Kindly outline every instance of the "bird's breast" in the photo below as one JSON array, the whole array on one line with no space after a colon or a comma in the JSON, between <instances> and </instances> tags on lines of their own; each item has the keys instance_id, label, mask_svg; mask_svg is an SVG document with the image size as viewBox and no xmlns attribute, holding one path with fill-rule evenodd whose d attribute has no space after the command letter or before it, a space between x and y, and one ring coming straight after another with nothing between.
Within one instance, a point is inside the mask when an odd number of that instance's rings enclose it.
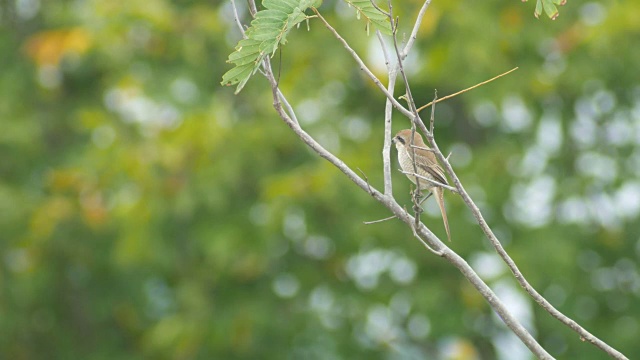
<instances>
[{"instance_id":1,"label":"bird's breast","mask_svg":"<svg viewBox=\"0 0 640 360\"><path fill-rule=\"evenodd\" d=\"M435 180L427 171L422 169L421 166L426 166L426 164L421 164L419 158L417 158L416 163L416 169L414 169L413 161L406 148L401 151L398 151L398 159L401 167L404 172L415 173L426 178L430 179ZM420 190L427 190L432 188L433 184L426 180L420 178ZM406 176L415 184L417 184L416 176Z\"/></svg>"}]
</instances>

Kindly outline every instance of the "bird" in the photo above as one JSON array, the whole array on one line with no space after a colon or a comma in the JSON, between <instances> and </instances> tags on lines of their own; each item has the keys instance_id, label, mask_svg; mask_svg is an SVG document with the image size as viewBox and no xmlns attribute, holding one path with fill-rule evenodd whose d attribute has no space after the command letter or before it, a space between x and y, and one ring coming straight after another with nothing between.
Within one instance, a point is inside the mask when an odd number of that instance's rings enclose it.
<instances>
[{"instance_id":1,"label":"bird","mask_svg":"<svg viewBox=\"0 0 640 360\"><path fill-rule=\"evenodd\" d=\"M392 141L395 145L398 152L398 160L403 171L407 173L414 173L442 184L448 185L448 183L443 170L438 163L435 155L424 142L421 136L418 132L414 132L413 139L413 145L416 147L411 147L412 129L405 129L400 131L393 137ZM434 195L441 212L448 240L451 241L450 231L444 203L443 188L436 185L424 179L417 178L416 176L406 175L414 184L418 185L418 191L428 190ZM415 152L415 170L413 158Z\"/></svg>"}]
</instances>

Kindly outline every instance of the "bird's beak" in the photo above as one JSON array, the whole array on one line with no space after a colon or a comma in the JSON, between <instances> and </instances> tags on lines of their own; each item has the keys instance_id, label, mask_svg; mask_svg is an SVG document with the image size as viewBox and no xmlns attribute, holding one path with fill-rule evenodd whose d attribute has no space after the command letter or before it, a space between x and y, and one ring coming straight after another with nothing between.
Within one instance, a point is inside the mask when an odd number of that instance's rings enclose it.
<instances>
[{"instance_id":1,"label":"bird's beak","mask_svg":"<svg viewBox=\"0 0 640 360\"><path fill-rule=\"evenodd\" d=\"M396 143L396 139L394 136L391 140L394 145Z\"/></svg>"}]
</instances>

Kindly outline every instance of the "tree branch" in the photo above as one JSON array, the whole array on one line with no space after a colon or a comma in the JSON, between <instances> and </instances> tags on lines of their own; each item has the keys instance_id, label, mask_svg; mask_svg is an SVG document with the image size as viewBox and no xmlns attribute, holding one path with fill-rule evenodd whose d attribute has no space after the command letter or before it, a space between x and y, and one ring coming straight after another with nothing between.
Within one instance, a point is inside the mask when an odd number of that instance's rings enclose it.
<instances>
[{"instance_id":1,"label":"tree branch","mask_svg":"<svg viewBox=\"0 0 640 360\"><path fill-rule=\"evenodd\" d=\"M383 93L396 109L406 116L411 116L411 112L399 103L387 90L377 78L371 71L364 63L353 49L349 45L344 38L342 38L339 34L326 20L318 11L316 8L312 8L318 17L324 24L344 46L358 64L363 71L371 78L374 83Z\"/></svg>"},{"instance_id":2,"label":"tree branch","mask_svg":"<svg viewBox=\"0 0 640 360\"><path fill-rule=\"evenodd\" d=\"M530 285L513 260L508 254L487 223L477 206L466 191L458 177L449 162L440 151L432 136L428 134L427 138L435 153L439 160L444 166L447 172L452 179L455 186L463 200L474 216L485 235L489 240L496 251L506 264L522 288L545 310L554 317L580 335L581 339L589 342L602 350L613 358L621 360L628 360L628 358L618 351L583 328L576 322L559 311L551 304Z\"/></svg>"},{"instance_id":3,"label":"tree branch","mask_svg":"<svg viewBox=\"0 0 640 360\"><path fill-rule=\"evenodd\" d=\"M403 171L404 170L399 169L400 172L406 175L419 178L420 180L424 180L434 185L441 187L450 191L454 193L458 193L458 189L449 185L443 184L437 181L428 178L423 176L416 173Z\"/></svg>"},{"instance_id":4,"label":"tree branch","mask_svg":"<svg viewBox=\"0 0 640 360\"><path fill-rule=\"evenodd\" d=\"M505 323L540 359L553 359L535 340L506 307L490 288L468 264L468 263L439 240L421 221L417 228L413 228L415 219L392 198L381 193L362 179L342 161L319 144L285 113L280 102L277 90L277 83L271 70L269 59L264 61L265 72L272 88L275 110L286 124L291 128L298 137L323 158L333 164L358 186L386 207L397 217L413 229L419 241L429 250L443 257L458 269L482 295Z\"/></svg>"},{"instance_id":5,"label":"tree branch","mask_svg":"<svg viewBox=\"0 0 640 360\"><path fill-rule=\"evenodd\" d=\"M420 10L414 24L411 34L407 43L403 49L401 55L401 59L404 60L408 55L413 46L414 43L417 38L417 34L427 9L432 1L430 0L426 0Z\"/></svg>"},{"instance_id":6,"label":"tree branch","mask_svg":"<svg viewBox=\"0 0 640 360\"><path fill-rule=\"evenodd\" d=\"M392 197L392 186L391 165L390 152L391 154L392 121L393 105L390 99L387 97L385 105L384 138L382 155L383 163L384 194ZM380 42L388 72L388 80L387 91L393 97L395 89L395 83L397 76L397 65L391 65L384 41L379 30L376 30L376 34Z\"/></svg>"},{"instance_id":7,"label":"tree branch","mask_svg":"<svg viewBox=\"0 0 640 360\"><path fill-rule=\"evenodd\" d=\"M535 355L542 359L554 359L536 341L512 314L506 308L489 287L463 259L438 239L422 222L418 221L396 202L391 193L391 180L387 181L385 173L385 194L381 193L361 178L341 160L323 147L300 127L293 110L280 90L271 68L270 58L263 60L263 72L271 85L274 109L285 123L299 138L320 156L334 165L358 186L390 210L398 218L407 224L421 243L429 250L444 258L461 271L461 272L482 295L505 323ZM526 280L499 242L487 224L475 203L470 198L453 169L436 144L433 131L428 131L417 112L430 104L417 109L411 94L407 78L401 62L407 55L414 41L420 21L430 2L426 1L421 10L409 40L402 52L398 49L396 33L397 25L393 18L392 6L389 1L389 15L394 36L394 46L398 61L396 71L400 69L407 91L407 98L411 111L402 106L393 96L392 75L390 70L389 89L385 88L349 45L321 15L313 8L320 19L349 52L361 68L387 97L387 102L411 119L414 132L416 125L427 136L427 140L437 157L451 177L457 190L474 215L483 231L504 261L505 261L520 284L541 306L555 317L581 335L583 339L592 343L616 359L629 359L582 328L575 322L558 311L541 296ZM389 156L391 120L391 115L385 117L385 147L383 151L383 159L390 164ZM253 17L257 11L254 0L249 0L249 9ZM440 101L494 80L492 79L439 100Z\"/></svg>"},{"instance_id":8,"label":"tree branch","mask_svg":"<svg viewBox=\"0 0 640 360\"><path fill-rule=\"evenodd\" d=\"M451 98L481 86L493 81L510 73L518 69L518 67L516 67L506 72L487 80L455 93L433 101L426 104L417 109L418 111L419 112L423 110L434 103L440 102Z\"/></svg>"},{"instance_id":9,"label":"tree branch","mask_svg":"<svg viewBox=\"0 0 640 360\"><path fill-rule=\"evenodd\" d=\"M461 272L490 304L504 322L521 340L533 353L541 359L554 359L537 342L515 317L509 312L501 301L490 288L464 260L439 240L422 222L417 221L390 196L384 195L358 176L341 160L319 144L284 112L278 91L278 85L270 66L270 59L266 58L263 63L266 75L272 88L275 110L283 120L294 132L305 143L322 157L333 164L358 186L384 205L396 216L411 227L418 240L430 251L440 255L461 271ZM368 70L349 46L321 16L316 10L318 15L352 54L361 67ZM390 95L377 79L373 77L374 81L394 105L398 102ZM413 112L408 115L418 115L414 103ZM401 106L403 114L409 112ZM403 66L399 62L400 70Z\"/></svg>"}]
</instances>

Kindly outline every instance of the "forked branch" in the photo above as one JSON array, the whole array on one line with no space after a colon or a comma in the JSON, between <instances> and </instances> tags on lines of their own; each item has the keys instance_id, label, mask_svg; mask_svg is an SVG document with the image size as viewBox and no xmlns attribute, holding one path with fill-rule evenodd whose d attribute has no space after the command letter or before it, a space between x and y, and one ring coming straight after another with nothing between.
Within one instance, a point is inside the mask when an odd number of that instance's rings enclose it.
<instances>
[{"instance_id":1,"label":"forked branch","mask_svg":"<svg viewBox=\"0 0 640 360\"><path fill-rule=\"evenodd\" d=\"M433 121L430 132L420 118L419 112L432 103L416 108L402 63L406 57L415 39L420 22L430 2L426 0L416 20L410 39L404 49L400 50L397 40L397 22L393 17L393 9L390 2L387 14L392 24L394 48L398 63L394 66L390 65L387 57L390 84L386 89L364 63L357 54L317 10L313 9L317 16L343 45L361 68L387 98L388 109L385 113L385 146L383 150L383 156L385 164L385 190L384 194L369 184L367 180L360 177L340 159L320 145L315 139L303 130L295 117L295 113L280 90L271 68L270 59L267 57L262 64L262 70L271 85L274 108L281 118L303 142L322 157L334 165L358 186L390 210L392 214L410 227L415 236L427 249L444 258L461 271L461 272L488 302L506 324L536 356L542 359L554 359L536 341L512 314L506 308L489 287L466 262L466 261L444 244L421 222L415 218L396 202L391 193L389 150L391 123L391 105L412 121L412 128L418 127L425 135L434 153L452 179L455 187L445 187L452 191L456 190L461 196L498 253L507 264L520 284L543 308L579 334L584 339L592 343L616 359L629 359L585 330L576 323L551 306L526 280L493 233L482 216L478 208L465 190L446 157L442 154L435 141L433 131ZM398 70L401 74L405 85L409 109L405 108L393 97L393 82ZM464 90L437 100L442 101L490 82L515 70L513 69L508 72ZM256 8L254 0L249 0L251 14L255 16ZM241 32L243 27L238 22Z\"/></svg>"}]
</instances>

